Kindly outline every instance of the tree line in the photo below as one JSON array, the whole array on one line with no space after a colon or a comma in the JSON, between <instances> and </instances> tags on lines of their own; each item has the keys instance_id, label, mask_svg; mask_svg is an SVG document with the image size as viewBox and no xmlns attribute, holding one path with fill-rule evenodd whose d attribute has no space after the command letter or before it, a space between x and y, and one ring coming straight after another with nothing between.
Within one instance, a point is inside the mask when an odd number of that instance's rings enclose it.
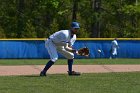
<instances>
[{"instance_id":1,"label":"tree line","mask_svg":"<svg viewBox=\"0 0 140 93\"><path fill-rule=\"evenodd\" d=\"M75 21L79 22L81 27L77 36L80 38L85 38L83 37L90 38L112 38L116 37L121 38L139 38L140 36L140 8L139 1L137 0L0 0L0 38L42 38L47 37L53 33L62 29L69 29L70 27L70 22Z\"/></svg>"}]
</instances>

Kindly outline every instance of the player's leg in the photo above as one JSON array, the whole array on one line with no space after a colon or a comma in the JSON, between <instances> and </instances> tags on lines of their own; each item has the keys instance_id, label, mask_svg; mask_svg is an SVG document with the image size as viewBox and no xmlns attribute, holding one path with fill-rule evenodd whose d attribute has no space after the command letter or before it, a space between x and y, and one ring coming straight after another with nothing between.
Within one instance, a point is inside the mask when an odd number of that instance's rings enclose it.
<instances>
[{"instance_id":1,"label":"player's leg","mask_svg":"<svg viewBox=\"0 0 140 93\"><path fill-rule=\"evenodd\" d=\"M68 59L68 74L71 75L80 75L80 73L78 72L73 71L72 69L74 58L74 54L70 52L65 50L64 47L57 47L58 52L62 54L64 57Z\"/></svg>"},{"instance_id":2,"label":"player's leg","mask_svg":"<svg viewBox=\"0 0 140 93\"><path fill-rule=\"evenodd\" d=\"M72 72L72 68L74 56L74 54L70 52L65 50L64 47L60 46L58 47L57 48L58 52L62 54L64 57L68 59L68 71L71 72Z\"/></svg>"},{"instance_id":3,"label":"player's leg","mask_svg":"<svg viewBox=\"0 0 140 93\"><path fill-rule=\"evenodd\" d=\"M117 51L115 47L114 50L112 54L112 58L116 58L117 57L116 54L117 56Z\"/></svg>"},{"instance_id":4,"label":"player's leg","mask_svg":"<svg viewBox=\"0 0 140 93\"><path fill-rule=\"evenodd\" d=\"M72 70L73 63L73 59L68 59L68 73L70 76L73 75L80 75L80 72L76 72Z\"/></svg>"},{"instance_id":5,"label":"player's leg","mask_svg":"<svg viewBox=\"0 0 140 93\"><path fill-rule=\"evenodd\" d=\"M40 75L41 76L46 76L46 73L51 66L53 65L58 58L57 50L56 49L52 42L47 42L46 45L46 49L47 49L50 56L50 60L49 61L41 72Z\"/></svg>"},{"instance_id":6,"label":"player's leg","mask_svg":"<svg viewBox=\"0 0 140 93\"><path fill-rule=\"evenodd\" d=\"M72 72L73 59L68 59L68 71L71 72Z\"/></svg>"},{"instance_id":7,"label":"player's leg","mask_svg":"<svg viewBox=\"0 0 140 93\"><path fill-rule=\"evenodd\" d=\"M114 56L115 60L117 57L117 52Z\"/></svg>"}]
</instances>

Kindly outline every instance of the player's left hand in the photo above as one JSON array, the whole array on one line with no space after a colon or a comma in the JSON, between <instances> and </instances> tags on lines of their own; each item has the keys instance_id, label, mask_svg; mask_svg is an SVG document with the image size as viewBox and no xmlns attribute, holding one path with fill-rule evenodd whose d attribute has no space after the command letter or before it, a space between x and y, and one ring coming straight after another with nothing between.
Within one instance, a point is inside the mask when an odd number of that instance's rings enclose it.
<instances>
[{"instance_id":1,"label":"player's left hand","mask_svg":"<svg viewBox=\"0 0 140 93\"><path fill-rule=\"evenodd\" d=\"M77 51L77 55L84 56L88 57L89 55L89 49L86 47L82 48L81 48Z\"/></svg>"}]
</instances>

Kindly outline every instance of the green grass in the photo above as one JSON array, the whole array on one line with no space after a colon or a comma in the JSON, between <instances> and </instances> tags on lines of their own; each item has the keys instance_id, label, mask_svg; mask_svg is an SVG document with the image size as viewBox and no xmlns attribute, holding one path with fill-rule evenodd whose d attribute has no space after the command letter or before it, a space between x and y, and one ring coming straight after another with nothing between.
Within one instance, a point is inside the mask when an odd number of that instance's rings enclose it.
<instances>
[{"instance_id":1,"label":"green grass","mask_svg":"<svg viewBox=\"0 0 140 93\"><path fill-rule=\"evenodd\" d=\"M83 64L85 65L89 65L93 64L91 65L98 64L140 64L140 59L75 59L74 62L75 60L74 64L80 64L78 65ZM0 65L43 65L47 63L49 59L0 59ZM65 59L60 59L54 64L59 65L65 65L67 64L67 60Z\"/></svg>"},{"instance_id":2,"label":"green grass","mask_svg":"<svg viewBox=\"0 0 140 93\"><path fill-rule=\"evenodd\" d=\"M80 76L69 76L65 74L51 74L46 77L32 76L1 76L0 79L0 92L3 93L140 93L140 72L135 72L131 73L113 73L87 74L83 74Z\"/></svg>"},{"instance_id":3,"label":"green grass","mask_svg":"<svg viewBox=\"0 0 140 93\"><path fill-rule=\"evenodd\" d=\"M50 74L46 77L41 77L32 75L28 76L0 76L0 93L140 93L140 72L130 72L128 73L103 73L81 74L83 75L77 77L73 76L69 76L66 74ZM74 65L75 64L82 64L86 65L90 64L94 65L95 64L140 64L140 59L75 59ZM48 61L48 59L1 59L0 61L0 65L43 65L47 63ZM59 59L58 62L54 63L57 65L60 65L67 64L67 60L65 59Z\"/></svg>"}]
</instances>

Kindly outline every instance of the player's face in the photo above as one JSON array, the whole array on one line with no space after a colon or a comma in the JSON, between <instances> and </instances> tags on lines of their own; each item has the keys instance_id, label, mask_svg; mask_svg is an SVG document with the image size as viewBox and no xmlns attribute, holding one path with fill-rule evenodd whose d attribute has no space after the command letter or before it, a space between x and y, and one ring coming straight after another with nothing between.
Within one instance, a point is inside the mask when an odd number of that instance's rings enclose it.
<instances>
[{"instance_id":1,"label":"player's face","mask_svg":"<svg viewBox=\"0 0 140 93\"><path fill-rule=\"evenodd\" d=\"M72 28L72 32L73 34L77 34L77 33L79 29L80 28Z\"/></svg>"}]
</instances>

